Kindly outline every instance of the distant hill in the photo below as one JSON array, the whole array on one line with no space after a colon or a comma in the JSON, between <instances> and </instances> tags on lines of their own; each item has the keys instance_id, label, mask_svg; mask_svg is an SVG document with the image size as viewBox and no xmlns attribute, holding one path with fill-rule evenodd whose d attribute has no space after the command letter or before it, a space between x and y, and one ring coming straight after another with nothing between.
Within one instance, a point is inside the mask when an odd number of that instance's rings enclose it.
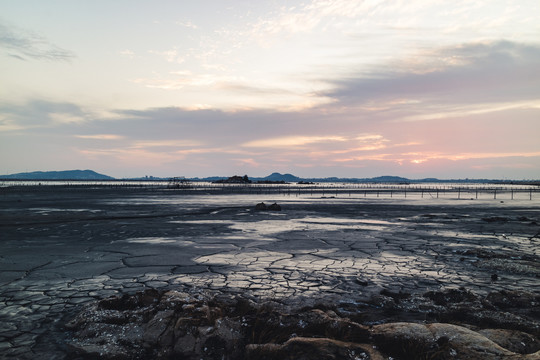
<instances>
[{"instance_id":1,"label":"distant hill","mask_svg":"<svg viewBox=\"0 0 540 360\"><path fill-rule=\"evenodd\" d=\"M114 180L114 178L106 175L100 174L94 171L90 170L68 170L66 171L43 171L20 173L8 175L0 175L0 179L34 180Z\"/></svg>"},{"instance_id":2,"label":"distant hill","mask_svg":"<svg viewBox=\"0 0 540 360\"><path fill-rule=\"evenodd\" d=\"M406 178L395 176L383 176L371 178L340 178L336 177L320 178L301 178L291 174L283 174L275 172L263 178L252 178L252 180L257 181L274 181L297 182L301 181L316 182L382 182L403 183L407 183L412 181Z\"/></svg>"},{"instance_id":3,"label":"distant hill","mask_svg":"<svg viewBox=\"0 0 540 360\"><path fill-rule=\"evenodd\" d=\"M392 183L410 182L410 180L409 179L397 176L382 176L378 177L371 178L368 180L375 182L394 182Z\"/></svg>"},{"instance_id":4,"label":"distant hill","mask_svg":"<svg viewBox=\"0 0 540 360\"><path fill-rule=\"evenodd\" d=\"M291 174L282 174L275 172L270 175L263 178L258 178L255 180L262 181L278 181L293 182L297 182L302 180L302 179L298 177Z\"/></svg>"},{"instance_id":5,"label":"distant hill","mask_svg":"<svg viewBox=\"0 0 540 360\"><path fill-rule=\"evenodd\" d=\"M283 174L275 172L265 177L250 177L251 180L255 182L262 181L260 182L268 181L277 182L282 181L290 183L303 181L304 182L313 182L317 183L330 182L363 183L386 183L403 184L426 183L501 183L528 183L538 185L538 181L497 180L491 179L448 179L444 180L435 178L412 179L396 176L381 176L369 178L340 178L336 177L316 178L301 178L291 174ZM195 178L193 180L215 181L222 179L228 179L225 177L219 177L208 177L203 179Z\"/></svg>"}]
</instances>

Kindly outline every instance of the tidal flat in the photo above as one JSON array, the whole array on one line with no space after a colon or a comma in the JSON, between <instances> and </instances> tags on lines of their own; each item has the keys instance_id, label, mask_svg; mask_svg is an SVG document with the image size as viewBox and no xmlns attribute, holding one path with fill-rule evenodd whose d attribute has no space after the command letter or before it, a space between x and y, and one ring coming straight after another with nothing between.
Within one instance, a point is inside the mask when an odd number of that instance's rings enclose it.
<instances>
[{"instance_id":1,"label":"tidal flat","mask_svg":"<svg viewBox=\"0 0 540 360\"><path fill-rule=\"evenodd\" d=\"M335 197L250 194L211 194L142 189L21 187L0 192L0 353L2 358L175 358L286 358L283 354L298 354L294 358L326 358L379 358L422 358L424 353L435 358L540 358L540 200L487 199L381 198L342 195ZM421 347L408 350L404 334L421 334L425 329L430 334ZM471 355L458 344L459 336L486 342ZM279 203L282 211L257 211L256 203ZM170 324L156 330L156 322ZM357 329L357 333L347 335L345 329ZM494 334L510 340L503 344Z\"/></svg>"}]
</instances>

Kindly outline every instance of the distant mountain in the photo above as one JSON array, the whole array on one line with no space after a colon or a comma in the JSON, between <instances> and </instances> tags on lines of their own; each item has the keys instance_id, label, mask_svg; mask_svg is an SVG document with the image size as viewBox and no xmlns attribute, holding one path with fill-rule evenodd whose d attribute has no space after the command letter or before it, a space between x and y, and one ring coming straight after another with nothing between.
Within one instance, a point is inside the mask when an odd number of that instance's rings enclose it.
<instances>
[{"instance_id":1,"label":"distant mountain","mask_svg":"<svg viewBox=\"0 0 540 360\"><path fill-rule=\"evenodd\" d=\"M265 177L250 177L251 180L255 182L262 181L260 182L268 181L277 182L282 181L290 183L301 182L299 181L320 183L329 182L356 183L385 183L404 184L427 183L524 183L524 182L537 185L538 181L527 181L483 179L448 179L444 180L435 178L413 179L409 179L404 177L394 176L381 176L369 178L341 178L337 177L315 178L301 178L291 174L283 174L275 172ZM209 177L202 179L194 178L193 180L213 181L223 179L228 179L225 177Z\"/></svg>"},{"instance_id":2,"label":"distant mountain","mask_svg":"<svg viewBox=\"0 0 540 360\"><path fill-rule=\"evenodd\" d=\"M336 177L320 178L301 178L291 174L283 174L275 172L263 178L252 178L252 180L257 181L274 181L297 182L301 181L316 182L382 182L403 183L407 183L412 181L406 178L395 176L383 176L371 178L340 178Z\"/></svg>"},{"instance_id":3,"label":"distant mountain","mask_svg":"<svg viewBox=\"0 0 540 360\"><path fill-rule=\"evenodd\" d=\"M395 176L382 176L378 177L371 178L368 180L375 182L390 182L395 183L410 182L410 180L406 178Z\"/></svg>"},{"instance_id":4,"label":"distant mountain","mask_svg":"<svg viewBox=\"0 0 540 360\"><path fill-rule=\"evenodd\" d=\"M69 170L65 171L49 171L41 172L43 171L20 173L8 175L0 175L0 179L34 180L114 180L114 178L106 175L100 174L94 171L90 170Z\"/></svg>"},{"instance_id":5,"label":"distant mountain","mask_svg":"<svg viewBox=\"0 0 540 360\"><path fill-rule=\"evenodd\" d=\"M261 181L278 181L293 182L297 182L302 180L302 179L298 177L291 174L282 174L275 172L271 174L270 175L263 178L256 178L256 180Z\"/></svg>"}]
</instances>

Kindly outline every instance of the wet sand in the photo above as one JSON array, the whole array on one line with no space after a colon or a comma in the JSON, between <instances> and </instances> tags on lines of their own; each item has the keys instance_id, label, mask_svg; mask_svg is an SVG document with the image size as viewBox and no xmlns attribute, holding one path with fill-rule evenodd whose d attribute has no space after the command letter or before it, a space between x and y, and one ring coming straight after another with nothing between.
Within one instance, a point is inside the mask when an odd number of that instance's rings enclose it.
<instances>
[{"instance_id":1,"label":"wet sand","mask_svg":"<svg viewBox=\"0 0 540 360\"><path fill-rule=\"evenodd\" d=\"M237 295L257 301L272 300L290 308L313 305L320 302L361 301L382 293L419 295L427 292L461 288L482 296L494 291L525 291L538 294L540 290L540 208L535 200L477 200L360 198L348 197L328 198L251 195L189 195L172 191L120 189L51 189L27 188L20 190L1 190L0 199L0 352L4 358L64 357L69 336L62 325L91 302L115 295L130 294L147 289L196 289L204 292ZM283 208L281 212L257 211L254 205L261 201L268 203L278 202Z\"/></svg>"}]
</instances>

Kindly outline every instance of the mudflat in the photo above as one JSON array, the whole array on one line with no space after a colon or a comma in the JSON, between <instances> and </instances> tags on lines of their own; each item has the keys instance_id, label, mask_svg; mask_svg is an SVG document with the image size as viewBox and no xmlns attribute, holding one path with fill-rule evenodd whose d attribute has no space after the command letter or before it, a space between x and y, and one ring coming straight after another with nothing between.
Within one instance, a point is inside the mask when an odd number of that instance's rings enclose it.
<instances>
[{"instance_id":1,"label":"mudflat","mask_svg":"<svg viewBox=\"0 0 540 360\"><path fill-rule=\"evenodd\" d=\"M536 299L540 294L540 208L537 200L474 200L407 198L322 197L251 194L197 194L164 190L93 188L24 187L0 190L0 356L4 358L69 357L73 333L64 325L97 302L112 296L133 295L151 289L163 294L170 290L245 299L255 303L272 302L288 310L332 304L374 304L373 299L405 303L410 299L451 292L470 293L479 298L494 293L528 293ZM391 321L420 320L409 313L394 311L363 318L372 325ZM258 202L279 203L282 211L258 211L255 206ZM533 330L538 328L538 312L533 303L528 320Z\"/></svg>"}]
</instances>

